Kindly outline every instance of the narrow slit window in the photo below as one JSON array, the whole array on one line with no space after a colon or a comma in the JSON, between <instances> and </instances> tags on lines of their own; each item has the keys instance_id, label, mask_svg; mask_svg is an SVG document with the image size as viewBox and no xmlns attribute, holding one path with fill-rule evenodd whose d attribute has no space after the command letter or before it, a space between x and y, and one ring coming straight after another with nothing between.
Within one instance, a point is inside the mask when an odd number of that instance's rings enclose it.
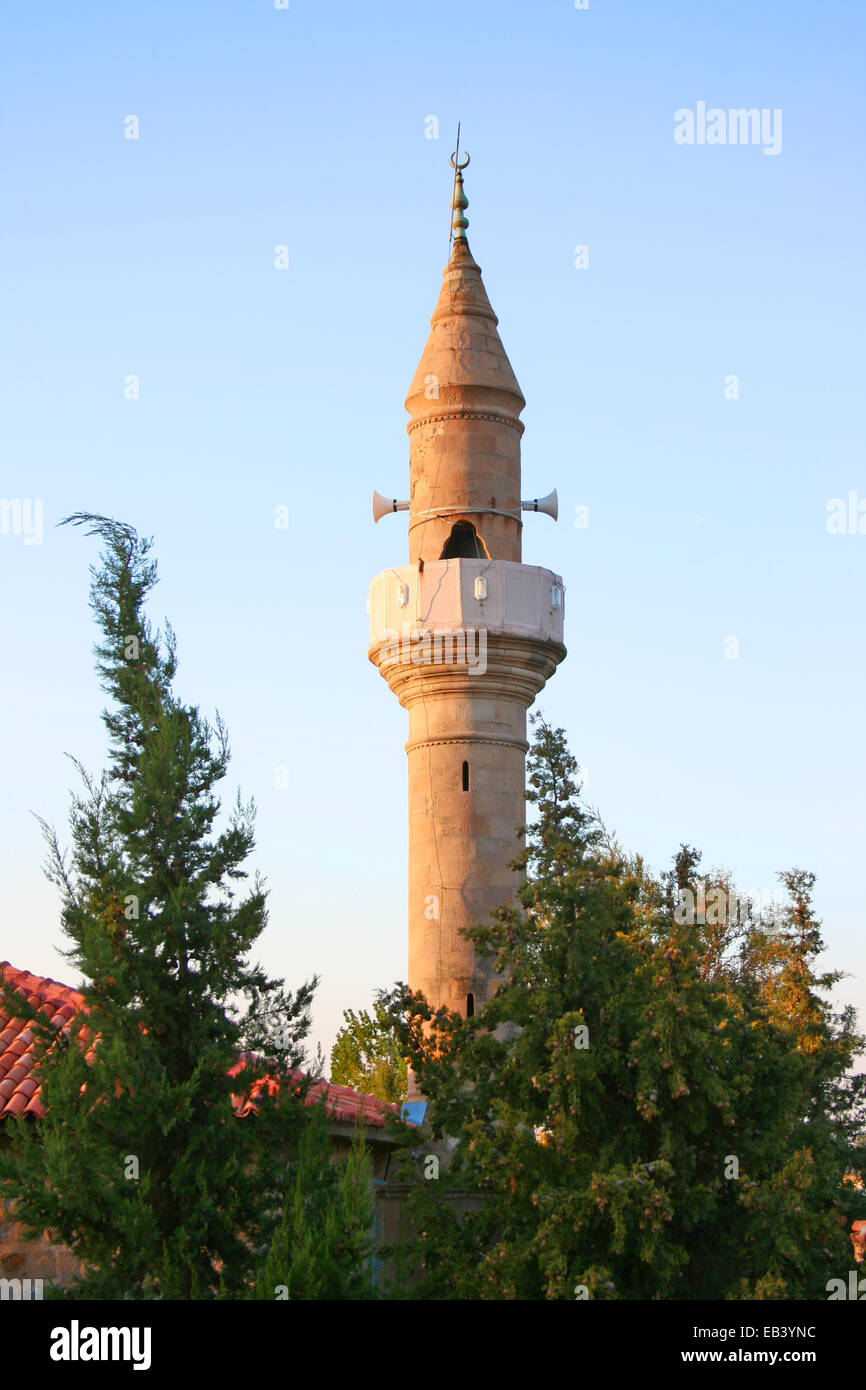
<instances>
[{"instance_id":1,"label":"narrow slit window","mask_svg":"<svg viewBox=\"0 0 866 1390\"><path fill-rule=\"evenodd\" d=\"M466 997L466 1017L470 1018L474 1016L474 994L470 992Z\"/></svg>"},{"instance_id":2,"label":"narrow slit window","mask_svg":"<svg viewBox=\"0 0 866 1390\"><path fill-rule=\"evenodd\" d=\"M462 788L465 793L469 790L469 762L464 760L462 766Z\"/></svg>"}]
</instances>

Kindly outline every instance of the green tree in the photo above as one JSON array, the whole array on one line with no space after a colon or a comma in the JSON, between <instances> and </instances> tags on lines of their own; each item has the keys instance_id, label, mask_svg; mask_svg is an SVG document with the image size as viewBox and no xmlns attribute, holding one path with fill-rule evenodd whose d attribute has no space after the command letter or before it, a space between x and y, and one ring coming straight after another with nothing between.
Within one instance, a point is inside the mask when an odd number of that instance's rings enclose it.
<instances>
[{"instance_id":1,"label":"green tree","mask_svg":"<svg viewBox=\"0 0 866 1390\"><path fill-rule=\"evenodd\" d=\"M331 1055L331 1081L335 1084L344 1084L377 1097L382 1101L399 1104L406 1100L408 1092L408 1069L393 1022L383 1002L386 993L378 990L373 1013L362 1010L357 1014L351 1009L343 1010L344 1023L338 1033Z\"/></svg>"},{"instance_id":2,"label":"green tree","mask_svg":"<svg viewBox=\"0 0 866 1390\"><path fill-rule=\"evenodd\" d=\"M849 1225L865 1204L842 1179L858 1166L855 1139L863 1119L863 1078L846 1075L862 1042L849 1009L836 1017L820 995L839 977L812 973L821 942L809 901L810 877L795 872L784 879L790 897L782 929L771 935L763 922L745 922L724 932L682 909L683 890L696 888L697 852L684 845L669 873L656 880L638 858L628 859L578 800L575 763L560 732L541 722L529 760L529 799L537 811L517 866L526 871L518 909L505 909L469 933L478 949L492 956L504 980L490 1003L472 1019L436 1015L422 996L398 988L387 1005L429 1105L430 1136L448 1162L438 1183L419 1180L412 1201L419 1265L415 1295L426 1298L615 1299L826 1298L826 1282L850 1264Z\"/></svg>"},{"instance_id":3,"label":"green tree","mask_svg":"<svg viewBox=\"0 0 866 1390\"><path fill-rule=\"evenodd\" d=\"M218 716L215 729L171 690L177 662L174 635L153 633L143 608L157 577L149 543L128 526L90 513L66 518L104 541L101 568L92 568L91 604L102 636L95 650L101 684L112 700L103 717L109 733L110 767L96 780L79 767L84 792L71 798L71 859L43 822L50 852L46 873L60 887L67 959L82 973L85 1009L64 1036L36 1017L44 1115L35 1127L22 1119L13 1135L15 1156L4 1160L2 1193L31 1231L51 1230L82 1261L81 1297L188 1298L241 1295L249 1286L282 1209L291 1163L307 1122L302 1081L287 1082L287 1071L303 1062L315 979L292 993L248 958L266 923L266 892L258 879L239 897L244 863L253 847L254 807L237 801L224 829L215 829L220 804L215 791L229 761L228 735ZM31 1011L8 989L6 1002L15 1014ZM282 1079L278 1086L262 1086L264 1072Z\"/></svg>"},{"instance_id":4,"label":"green tree","mask_svg":"<svg viewBox=\"0 0 866 1390\"><path fill-rule=\"evenodd\" d=\"M292 1182L288 1188L281 1220L274 1232L249 1297L259 1300L362 1300L374 1297L371 1229L373 1220L372 1163L364 1138L363 1123L357 1125L349 1155L333 1159L324 1106L313 1106L310 1121L302 1136Z\"/></svg>"}]
</instances>

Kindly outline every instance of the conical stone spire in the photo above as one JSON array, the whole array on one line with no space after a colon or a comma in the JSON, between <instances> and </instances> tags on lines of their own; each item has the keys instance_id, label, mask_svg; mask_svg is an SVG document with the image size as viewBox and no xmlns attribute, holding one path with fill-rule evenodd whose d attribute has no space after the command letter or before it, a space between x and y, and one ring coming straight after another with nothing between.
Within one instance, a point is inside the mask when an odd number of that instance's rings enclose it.
<instances>
[{"instance_id":1,"label":"conical stone spire","mask_svg":"<svg viewBox=\"0 0 866 1390\"><path fill-rule=\"evenodd\" d=\"M453 243L429 337L405 401L410 418L410 562L438 559L458 520L471 522L490 557L520 562L520 437L524 428L519 419L525 401L497 331L498 322L466 238L468 200L463 189L462 165L456 168L453 208Z\"/></svg>"}]
</instances>

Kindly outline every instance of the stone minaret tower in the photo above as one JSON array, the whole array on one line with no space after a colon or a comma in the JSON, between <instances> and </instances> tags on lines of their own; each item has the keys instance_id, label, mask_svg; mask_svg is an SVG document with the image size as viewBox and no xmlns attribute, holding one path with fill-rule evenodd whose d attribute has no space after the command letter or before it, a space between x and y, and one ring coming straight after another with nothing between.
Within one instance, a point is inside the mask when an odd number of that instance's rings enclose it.
<instances>
[{"instance_id":1,"label":"stone minaret tower","mask_svg":"<svg viewBox=\"0 0 866 1390\"><path fill-rule=\"evenodd\" d=\"M556 517L556 496L521 503L520 468L521 411L525 402L497 331L497 322L467 240L462 168L454 161L453 246L428 339L406 400L410 446L410 501L374 497L375 519L393 510L409 512L409 565L379 574L370 586L370 657L409 715L409 984L433 1005L471 1015L492 995L497 977L460 930L487 920L492 910L513 899L518 877L508 865L520 848L515 831L525 820L526 711L563 658L563 581L551 571L521 563L521 511L540 510Z\"/></svg>"}]
</instances>

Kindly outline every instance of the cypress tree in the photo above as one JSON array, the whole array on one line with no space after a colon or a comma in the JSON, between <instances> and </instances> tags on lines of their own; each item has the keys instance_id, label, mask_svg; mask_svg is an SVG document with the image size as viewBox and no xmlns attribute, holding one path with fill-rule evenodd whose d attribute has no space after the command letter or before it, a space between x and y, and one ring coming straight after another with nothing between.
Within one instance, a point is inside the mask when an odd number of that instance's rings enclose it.
<instances>
[{"instance_id":1,"label":"cypress tree","mask_svg":"<svg viewBox=\"0 0 866 1390\"><path fill-rule=\"evenodd\" d=\"M2 1193L31 1231L50 1230L82 1263L80 1296L184 1299L241 1296L248 1290L279 1219L304 1123L303 1083L287 1075L302 1063L316 979L291 992L250 959L267 919L265 887L257 877L242 893L245 861L253 848L254 806L237 800L221 830L216 789L230 761L227 731L218 716L213 726L172 692L177 659L173 632L153 633L144 604L157 579L149 544L129 526L100 516L80 513L65 519L104 542L101 566L91 569L91 604L101 635L95 650L101 684L111 701L103 716L109 735L110 764L98 779L78 765L84 789L71 798L71 854L63 853L55 832L42 823L49 844L48 875L60 890L67 959L81 974L85 1008L65 1037L36 1017L44 1116L35 1127L22 1118L12 1139L17 1154L4 1162ZM26 1012L19 996L6 992L12 1014ZM261 1085L265 1072L280 1084Z\"/></svg>"},{"instance_id":2,"label":"cypress tree","mask_svg":"<svg viewBox=\"0 0 866 1390\"><path fill-rule=\"evenodd\" d=\"M374 1297L373 1270L371 1160L364 1141L363 1123L358 1121L349 1154L332 1158L324 1105L312 1107L287 1189L281 1219L275 1230L248 1297L262 1301L275 1300L367 1300Z\"/></svg>"}]
</instances>

